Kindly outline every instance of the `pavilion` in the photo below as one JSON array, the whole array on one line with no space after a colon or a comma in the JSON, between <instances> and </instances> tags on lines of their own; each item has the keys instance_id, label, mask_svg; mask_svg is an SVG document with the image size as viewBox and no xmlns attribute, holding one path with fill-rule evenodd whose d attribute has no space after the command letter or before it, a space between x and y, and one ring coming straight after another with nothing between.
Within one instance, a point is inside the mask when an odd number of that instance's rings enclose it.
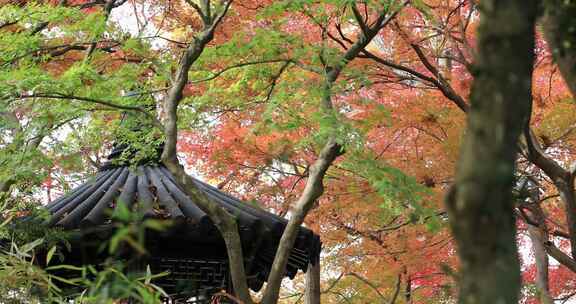
<instances>
[{"instance_id":1,"label":"pavilion","mask_svg":"<svg viewBox=\"0 0 576 304\"><path fill-rule=\"evenodd\" d=\"M142 219L149 218L168 220L174 224L164 231L150 231L146 233L145 246L148 254L138 262L140 266L149 265L153 272L170 271L169 275L153 282L164 289L171 297L185 303L188 299L195 298L198 304L208 300L213 293L222 290L231 291L225 244L218 231L210 219L180 187L170 172L156 158L131 166L125 162L116 161L125 150L126 146L115 146L107 161L95 176L47 206L50 216L46 223L52 227L60 227L65 230L76 232L77 237L71 242L72 250L66 256L66 262L78 264L97 264L108 258L105 253L96 251L97 246L110 237L114 230L115 216L122 205L132 212L142 214ZM287 223L285 219L236 198L195 178L196 184L209 198L237 217L249 287L255 291L259 291L267 278L282 234ZM299 270L306 271L309 264L315 264L319 259L321 245L320 238L308 229L301 227L295 244L290 254L285 276L293 278ZM117 254L116 258L130 257L130 251Z\"/></svg>"}]
</instances>

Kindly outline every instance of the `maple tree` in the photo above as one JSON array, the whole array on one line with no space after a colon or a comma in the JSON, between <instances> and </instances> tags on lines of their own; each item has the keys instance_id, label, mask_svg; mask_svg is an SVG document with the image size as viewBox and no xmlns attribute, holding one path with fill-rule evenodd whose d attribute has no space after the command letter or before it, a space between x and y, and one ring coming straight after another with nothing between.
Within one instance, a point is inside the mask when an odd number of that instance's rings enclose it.
<instances>
[{"instance_id":1,"label":"maple tree","mask_svg":"<svg viewBox=\"0 0 576 304\"><path fill-rule=\"evenodd\" d=\"M390 162L395 162L396 167L419 177L422 184L440 188L450 182L456 149L463 124L455 108L446 103L453 102L459 110L468 111L467 97L472 79L472 74L477 19L475 3L464 1L429 3L428 15L417 10L399 26L394 34L399 44L394 55L384 52L385 57L370 50L363 55L378 65L360 65L364 72L375 68L371 90L364 90L364 96L377 91L381 102L386 102L385 96L399 97L398 89L404 89L403 95L410 101L402 103L404 108L395 112L406 111L402 114L396 115L393 120L386 116L388 113L380 112L379 122L381 128L390 121L394 121L396 127L402 131L392 128L392 136L385 133L380 128L378 135L389 141L381 143L387 151L392 150L386 159ZM257 154L264 158L264 163L277 152L284 163L294 152L284 150L290 147L283 143L286 139L281 137L280 143L268 152L262 151L262 144L270 146L270 137L259 136L266 141L255 148L246 147L246 153L242 155L236 150L232 155L230 151L239 141L251 143L256 141L251 137L257 134L239 131L240 127L258 119L246 119L240 111L239 107L231 107L227 109L217 108L214 113L234 112L230 126L223 126L221 130L212 134L217 137L216 144L225 136L232 136L232 140L222 144L220 151L211 150L210 157L218 163L224 161L228 166L219 172L214 172L214 162L207 165L207 171L217 175L224 186L245 175L250 183L254 183L258 176L284 172L283 180L298 180L298 161L291 161L285 165L272 163L268 165L249 164ZM353 211L345 209L346 204L328 204L338 211L330 213L329 221L338 216L351 218L343 220L337 218L334 228L347 230L348 236L357 237L361 236L377 243L385 243L381 240L384 229L379 229L383 221L376 221L375 229L357 228L365 226L367 221L379 206L367 207L358 202L366 199L366 192L374 191L370 186L365 192L359 191L361 195L352 199L348 205ZM548 94L550 101L546 108L541 103L535 109L535 115L553 109L557 104L551 101L570 97L559 75L549 74L554 68L545 44L541 39L536 49L539 56L537 67L544 68L536 72L535 79L539 79L541 85L535 86L535 90L545 90L555 84L554 89L547 89L557 95ZM346 46L348 36L336 24L332 34L325 34L338 45ZM197 144L200 151L206 151L206 146L214 145L214 141L210 136L204 142L191 144L190 148ZM275 175L274 185L264 185L267 191L271 188L280 193L287 187L275 187L281 183ZM352 104L350 111L359 118L366 118L366 114L352 108L358 104ZM281 131L286 135L286 129L293 129L294 123L288 122L283 125L275 125L274 128L288 127ZM408 32L402 28L424 28L430 31ZM241 182L229 187L246 189L246 182ZM351 188L352 180L344 180L342 188ZM346 101L351 101L350 87L348 91L344 90ZM411 134L417 142L427 141L420 146L409 140ZM394 151L390 141L400 145L400 149ZM547 251L558 256L559 251L553 248ZM232 162L238 164L236 171L228 165ZM415 150L415 159L405 155ZM388 286L394 286L392 281L395 276L391 274ZM544 78L549 80L549 85L541 86ZM362 251L353 256L362 255L364 261L368 260ZM405 275L406 285L410 284L410 275ZM342 231L332 230L343 238ZM383 272L375 271L380 280ZM439 257L445 258L449 256L440 252ZM195 161L201 156L196 154L192 159ZM395 246L394 241L390 241L387 246ZM368 269L374 269L375 264L369 264ZM280 210L286 210L286 206L279 206ZM359 214L356 208L366 211ZM438 148L444 148L442 153L438 153ZM553 244L546 240L547 247ZM344 195L338 195L338 200L342 199ZM389 269L390 263L383 264ZM328 194L327 201L333 198ZM331 224L323 222L324 227ZM406 121L406 125L401 125L402 121ZM354 171L359 171L357 164ZM339 193L333 190L328 193ZM306 36L311 33L307 29ZM431 153L428 159L426 153ZM443 280L438 280L440 286ZM423 165L416 167L419 162ZM431 104L431 100L438 104ZM442 155L446 160L442 162ZM382 86L378 88L375 83Z\"/></svg>"},{"instance_id":2,"label":"maple tree","mask_svg":"<svg viewBox=\"0 0 576 304\"><path fill-rule=\"evenodd\" d=\"M236 295L246 303L253 301L243 279L241 257L231 217L194 192L177 160L178 155L203 176L224 189L290 219L293 227L303 222L321 234L324 245L322 284L304 298L310 303L321 294L323 302L445 303L455 300L459 265L443 199L455 179L456 164L470 106L476 101L470 93L481 45L477 32L482 18L477 7L491 1L451 0L409 1L234 1L47 1L41 5L18 1L3 1L0 16L0 82L2 123L0 191L11 204L34 203L40 189L50 196L69 188L69 184L94 170L117 137L143 148L144 154L153 152L150 143L166 140L163 161L201 204L227 236ZM534 249L535 261L523 261L524 300L528 302L573 296L576 239L573 174L568 164L573 162L574 113L573 96L573 45L564 42L570 29L572 2L546 1L544 27L536 32L535 61L532 82L532 118L522 133L516 180L530 180L513 195L521 250ZM283 264L281 247L270 288L264 292L264 303L275 303L278 297L289 303L302 300L300 281L279 295ZM130 6L136 11L138 34L128 32L114 16L115 11ZM139 112L149 128L140 134L121 122L121 111ZM290 248L290 237L286 237L285 248ZM560 265L548 262L551 255Z\"/></svg>"}]
</instances>

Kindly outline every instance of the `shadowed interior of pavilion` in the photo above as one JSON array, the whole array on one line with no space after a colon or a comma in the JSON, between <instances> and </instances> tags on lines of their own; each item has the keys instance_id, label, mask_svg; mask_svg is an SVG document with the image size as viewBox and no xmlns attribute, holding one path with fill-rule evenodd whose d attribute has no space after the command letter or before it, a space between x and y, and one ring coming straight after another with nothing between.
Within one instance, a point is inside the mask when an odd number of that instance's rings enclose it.
<instances>
[{"instance_id":1,"label":"shadowed interior of pavilion","mask_svg":"<svg viewBox=\"0 0 576 304\"><path fill-rule=\"evenodd\" d=\"M78 264L97 264L106 256L94 249L113 233L115 213L119 212L119 206L123 205L132 212L137 212L145 218L166 219L173 223L166 231L147 231L145 245L148 253L140 265L150 265L153 272L169 271L170 274L152 282L164 289L174 299L194 299L198 302L206 301L214 292L222 290L231 291L225 244L220 234L209 218L180 187L171 173L155 158L136 166L115 162L127 147L117 146L108 157L109 162L102 166L97 174L89 180L47 206L50 213L49 226L61 227L65 230L79 232L72 242L72 250L66 256L66 261ZM267 278L282 234L287 223L285 219L236 198L195 178L196 185L213 201L237 217L249 286L254 291L259 291ZM285 276L293 278L299 270L306 271L308 264L318 261L321 245L319 237L308 229L300 227L295 244L290 254Z\"/></svg>"}]
</instances>

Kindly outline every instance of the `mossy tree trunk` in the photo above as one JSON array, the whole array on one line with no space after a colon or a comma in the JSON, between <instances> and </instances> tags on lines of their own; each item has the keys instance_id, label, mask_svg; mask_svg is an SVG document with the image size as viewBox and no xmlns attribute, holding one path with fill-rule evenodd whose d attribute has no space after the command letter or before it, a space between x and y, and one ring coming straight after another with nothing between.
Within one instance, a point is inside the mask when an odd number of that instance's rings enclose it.
<instances>
[{"instance_id":1,"label":"mossy tree trunk","mask_svg":"<svg viewBox=\"0 0 576 304\"><path fill-rule=\"evenodd\" d=\"M475 304L517 303L521 284L516 242L516 232L511 191L513 186L518 137L529 118L531 110L531 80L534 56L534 26L537 9L537 0L484 0L480 2L481 22L479 29L478 50L475 66L475 79L471 95L471 106L468 118L468 126L462 146L458 166L455 186L447 200L450 222L461 262L459 303Z\"/></svg>"},{"instance_id":2,"label":"mossy tree trunk","mask_svg":"<svg viewBox=\"0 0 576 304\"><path fill-rule=\"evenodd\" d=\"M544 11L543 26L545 37L556 62L561 73L573 95L576 95L576 4L576 0L544 0Z\"/></svg>"}]
</instances>

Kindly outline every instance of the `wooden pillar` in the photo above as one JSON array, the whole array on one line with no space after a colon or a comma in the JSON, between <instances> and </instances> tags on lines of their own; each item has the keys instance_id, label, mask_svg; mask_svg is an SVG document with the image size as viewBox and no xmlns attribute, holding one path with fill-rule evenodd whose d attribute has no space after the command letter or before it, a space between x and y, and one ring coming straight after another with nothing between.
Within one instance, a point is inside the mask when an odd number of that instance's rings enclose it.
<instances>
[{"instance_id":1,"label":"wooden pillar","mask_svg":"<svg viewBox=\"0 0 576 304\"><path fill-rule=\"evenodd\" d=\"M320 288L320 262L315 260L314 266L312 263L308 264L306 275L306 286L304 298L304 304L320 304L320 297L321 293Z\"/></svg>"}]
</instances>

